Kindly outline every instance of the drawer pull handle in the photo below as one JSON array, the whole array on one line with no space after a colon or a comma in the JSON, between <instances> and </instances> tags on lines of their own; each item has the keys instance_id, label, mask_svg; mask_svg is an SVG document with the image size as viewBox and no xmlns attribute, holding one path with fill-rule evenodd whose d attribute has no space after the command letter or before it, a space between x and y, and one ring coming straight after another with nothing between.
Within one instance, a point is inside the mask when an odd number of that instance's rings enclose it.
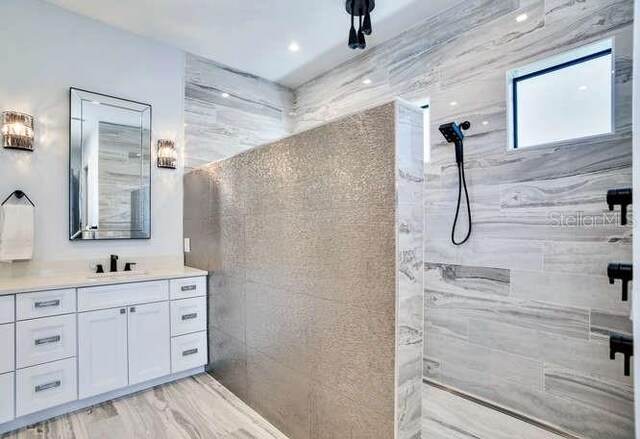
<instances>
[{"instance_id":1,"label":"drawer pull handle","mask_svg":"<svg viewBox=\"0 0 640 439\"><path fill-rule=\"evenodd\" d=\"M35 344L36 346L46 344L55 343L60 342L61 338L60 334L55 336L48 337L37 339L35 340Z\"/></svg>"},{"instance_id":2,"label":"drawer pull handle","mask_svg":"<svg viewBox=\"0 0 640 439\"><path fill-rule=\"evenodd\" d=\"M35 388L35 392L39 392L59 387L61 386L61 380L57 380L52 382L44 384L38 385Z\"/></svg>"},{"instance_id":3,"label":"drawer pull handle","mask_svg":"<svg viewBox=\"0 0 640 439\"><path fill-rule=\"evenodd\" d=\"M197 353L198 353L198 348L194 348L182 352L182 355L185 356L193 355Z\"/></svg>"},{"instance_id":4,"label":"drawer pull handle","mask_svg":"<svg viewBox=\"0 0 640 439\"><path fill-rule=\"evenodd\" d=\"M196 290L196 286L195 284L193 285L189 285L183 286L181 287L181 291L191 291Z\"/></svg>"},{"instance_id":5,"label":"drawer pull handle","mask_svg":"<svg viewBox=\"0 0 640 439\"><path fill-rule=\"evenodd\" d=\"M196 313L192 313L188 314L182 315L181 319L184 321L193 319L197 318L198 314Z\"/></svg>"},{"instance_id":6,"label":"drawer pull handle","mask_svg":"<svg viewBox=\"0 0 640 439\"><path fill-rule=\"evenodd\" d=\"M59 300L61 299L54 299L56 300L43 301L39 301L35 302L35 308L40 308L55 307L60 306L61 301Z\"/></svg>"}]
</instances>

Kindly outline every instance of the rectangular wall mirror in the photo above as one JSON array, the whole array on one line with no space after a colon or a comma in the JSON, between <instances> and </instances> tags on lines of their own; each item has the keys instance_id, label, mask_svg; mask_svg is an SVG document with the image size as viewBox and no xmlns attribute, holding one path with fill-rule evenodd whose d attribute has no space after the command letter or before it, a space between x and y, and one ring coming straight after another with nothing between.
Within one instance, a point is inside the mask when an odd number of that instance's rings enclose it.
<instances>
[{"instance_id":1,"label":"rectangular wall mirror","mask_svg":"<svg viewBox=\"0 0 640 439\"><path fill-rule=\"evenodd\" d=\"M70 240L135 239L150 239L151 105L141 103L78 89L70 88L70 166L69 195L70 225L69 234Z\"/></svg>"}]
</instances>

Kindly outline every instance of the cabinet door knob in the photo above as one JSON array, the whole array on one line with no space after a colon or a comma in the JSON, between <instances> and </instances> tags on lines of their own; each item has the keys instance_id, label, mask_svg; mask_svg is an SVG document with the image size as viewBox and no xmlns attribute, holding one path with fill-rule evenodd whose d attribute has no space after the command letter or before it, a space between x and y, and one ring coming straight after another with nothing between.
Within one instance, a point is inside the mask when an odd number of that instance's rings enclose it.
<instances>
[{"instance_id":1,"label":"cabinet door knob","mask_svg":"<svg viewBox=\"0 0 640 439\"><path fill-rule=\"evenodd\" d=\"M126 309L125 308L121 308L120 310L120 314L124 314L126 313Z\"/></svg>"},{"instance_id":2,"label":"cabinet door knob","mask_svg":"<svg viewBox=\"0 0 640 439\"><path fill-rule=\"evenodd\" d=\"M130 310L131 313L135 313L136 311L136 307L131 307Z\"/></svg>"}]
</instances>

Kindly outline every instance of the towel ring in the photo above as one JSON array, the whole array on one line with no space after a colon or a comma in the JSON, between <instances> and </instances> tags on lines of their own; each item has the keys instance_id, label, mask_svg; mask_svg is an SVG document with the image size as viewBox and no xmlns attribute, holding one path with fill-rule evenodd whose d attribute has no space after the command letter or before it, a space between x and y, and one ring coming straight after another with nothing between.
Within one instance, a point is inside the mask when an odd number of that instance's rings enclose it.
<instances>
[{"instance_id":1,"label":"towel ring","mask_svg":"<svg viewBox=\"0 0 640 439\"><path fill-rule=\"evenodd\" d=\"M35 207L35 205L27 195L21 190L16 190L10 194L1 204L2 205L6 204L9 199L14 196L19 199L26 197L26 198L33 207Z\"/></svg>"}]
</instances>

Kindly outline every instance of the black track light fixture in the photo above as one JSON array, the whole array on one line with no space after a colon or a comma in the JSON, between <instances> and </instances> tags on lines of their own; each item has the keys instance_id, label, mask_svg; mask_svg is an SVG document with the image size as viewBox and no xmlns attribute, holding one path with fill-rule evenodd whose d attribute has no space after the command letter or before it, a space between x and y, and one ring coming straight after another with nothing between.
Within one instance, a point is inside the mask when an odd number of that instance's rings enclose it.
<instances>
[{"instance_id":1,"label":"black track light fixture","mask_svg":"<svg viewBox=\"0 0 640 439\"><path fill-rule=\"evenodd\" d=\"M362 16L360 16L359 19L359 26L357 35L358 39L358 48L361 49L365 49L366 47L366 41L364 33L362 27Z\"/></svg>"},{"instance_id":2,"label":"black track light fixture","mask_svg":"<svg viewBox=\"0 0 640 439\"><path fill-rule=\"evenodd\" d=\"M351 15L351 29L350 27L348 46L352 49L366 49L366 40L365 35L371 35L372 31L371 15L369 14L375 9L375 0L346 0L346 11ZM355 17L358 17L359 27L356 33L355 24Z\"/></svg>"},{"instance_id":3,"label":"black track light fixture","mask_svg":"<svg viewBox=\"0 0 640 439\"><path fill-rule=\"evenodd\" d=\"M358 48L359 45L358 38L355 27L354 22L354 13L353 11L355 10L354 6L355 0L348 0L351 1L351 11L352 9L351 16L351 27L349 35L349 40L348 44L349 48L354 49Z\"/></svg>"},{"instance_id":4,"label":"black track light fixture","mask_svg":"<svg viewBox=\"0 0 640 439\"><path fill-rule=\"evenodd\" d=\"M362 28L363 33L368 36L369 35L371 35L372 31L372 26L370 13L369 6L370 0L365 0L365 13Z\"/></svg>"}]
</instances>

